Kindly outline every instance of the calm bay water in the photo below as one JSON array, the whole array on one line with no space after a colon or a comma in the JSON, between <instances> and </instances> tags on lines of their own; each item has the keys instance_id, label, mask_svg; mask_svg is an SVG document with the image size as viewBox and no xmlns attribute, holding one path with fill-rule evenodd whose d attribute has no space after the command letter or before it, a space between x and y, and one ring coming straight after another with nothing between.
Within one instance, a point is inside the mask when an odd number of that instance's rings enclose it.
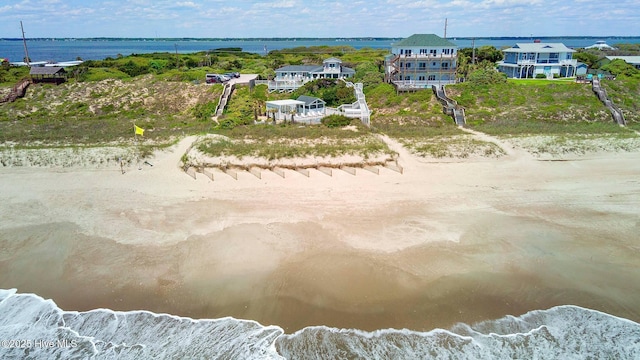
<instances>
[{"instance_id":1,"label":"calm bay water","mask_svg":"<svg viewBox=\"0 0 640 360\"><path fill-rule=\"evenodd\" d=\"M120 54L124 56L137 53L170 52L189 53L221 48L241 48L246 52L264 54L268 51L299 47L320 46L326 45L352 47L356 49L368 48L379 49L390 49L392 43L397 42L400 38L388 38L384 39L313 39L283 40L277 39L245 40L240 39L228 40L201 40L165 39L161 40L145 39L27 39L27 45L30 56L33 61L68 61L80 58L84 60L99 60L109 57L115 57ZM619 43L640 43L640 37L586 37L582 38L574 37L549 37L539 38L544 42L560 42L572 48L586 47L601 39L612 45ZM0 58L7 58L12 62L22 61L25 55L22 39L0 39ZM533 38L479 38L475 40L475 46L491 45L499 48L513 45L517 42L531 42ZM462 48L467 47L472 47L473 42L472 38L451 38L450 40Z\"/></svg>"}]
</instances>

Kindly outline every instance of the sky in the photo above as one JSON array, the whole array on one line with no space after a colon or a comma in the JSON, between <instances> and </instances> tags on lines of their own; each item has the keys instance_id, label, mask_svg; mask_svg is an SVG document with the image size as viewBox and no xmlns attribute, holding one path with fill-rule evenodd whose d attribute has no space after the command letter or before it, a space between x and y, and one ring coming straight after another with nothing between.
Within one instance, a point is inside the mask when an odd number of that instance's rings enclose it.
<instances>
[{"instance_id":1,"label":"sky","mask_svg":"<svg viewBox=\"0 0 640 360\"><path fill-rule=\"evenodd\" d=\"M182 37L205 38L340 37L406 37L416 33L433 33L443 37L447 18L447 37L538 36L640 36L640 0L505 0L354 0L350 1L294 0L249 1L243 0L56 0L0 0L0 38L21 38L20 21L24 24L25 36L29 38L140 37L153 38Z\"/></svg>"}]
</instances>

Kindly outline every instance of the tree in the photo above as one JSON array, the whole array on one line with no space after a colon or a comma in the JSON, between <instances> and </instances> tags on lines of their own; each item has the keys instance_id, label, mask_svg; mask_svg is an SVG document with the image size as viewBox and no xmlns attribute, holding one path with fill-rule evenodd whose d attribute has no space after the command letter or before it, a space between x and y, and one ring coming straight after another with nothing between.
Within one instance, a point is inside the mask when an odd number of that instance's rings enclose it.
<instances>
[{"instance_id":1,"label":"tree","mask_svg":"<svg viewBox=\"0 0 640 360\"><path fill-rule=\"evenodd\" d=\"M597 64L599 60L599 56L591 52L586 51L582 49L580 50L579 50L573 54L573 59L575 59L586 64L589 68L597 68Z\"/></svg>"},{"instance_id":2,"label":"tree","mask_svg":"<svg viewBox=\"0 0 640 360\"><path fill-rule=\"evenodd\" d=\"M601 67L602 70L608 71L615 76L620 76L620 75L629 77L636 76L640 75L640 71L636 69L631 65L621 59L614 59L609 63Z\"/></svg>"},{"instance_id":3,"label":"tree","mask_svg":"<svg viewBox=\"0 0 640 360\"><path fill-rule=\"evenodd\" d=\"M502 51L498 49L493 46L485 45L486 46L481 46L475 49L475 63L479 63L486 62L494 63L503 59L504 57ZM474 52L473 48L464 48L459 50L459 54L461 53L469 59L469 63L473 63L472 58Z\"/></svg>"}]
</instances>

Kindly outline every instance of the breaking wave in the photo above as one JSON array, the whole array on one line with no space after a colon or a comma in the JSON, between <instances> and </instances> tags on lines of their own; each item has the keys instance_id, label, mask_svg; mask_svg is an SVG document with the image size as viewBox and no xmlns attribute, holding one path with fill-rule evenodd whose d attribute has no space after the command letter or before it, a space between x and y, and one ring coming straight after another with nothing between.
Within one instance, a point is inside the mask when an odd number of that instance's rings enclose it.
<instances>
[{"instance_id":1,"label":"breaking wave","mask_svg":"<svg viewBox=\"0 0 640 360\"><path fill-rule=\"evenodd\" d=\"M575 306L561 306L546 310L535 310L519 317L508 316L498 320L481 322L473 325L459 324L448 330L437 329L427 332L389 329L370 332L331 328L322 326L305 328L293 334L285 334L282 328L275 326L264 326L254 321L226 318L210 320L198 320L144 311L121 312L104 309L83 312L63 311L51 300L46 300L34 294L18 294L15 289L0 291L0 357L4 359L51 359L131 359L154 358L209 359L214 358L237 359L330 359L334 358L409 359L421 358L438 359L464 358L469 359L493 359L516 358L539 359L599 359L603 358L640 359L640 324L600 312Z\"/></svg>"}]
</instances>

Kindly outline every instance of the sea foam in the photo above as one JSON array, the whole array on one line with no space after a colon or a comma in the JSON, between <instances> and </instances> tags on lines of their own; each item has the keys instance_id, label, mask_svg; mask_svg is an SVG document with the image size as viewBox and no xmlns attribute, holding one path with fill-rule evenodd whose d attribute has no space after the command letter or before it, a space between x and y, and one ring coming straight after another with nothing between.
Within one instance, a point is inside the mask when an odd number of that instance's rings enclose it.
<instances>
[{"instance_id":1,"label":"sea foam","mask_svg":"<svg viewBox=\"0 0 640 360\"><path fill-rule=\"evenodd\" d=\"M168 359L323 359L346 358L387 359L459 359L494 359L515 358L538 359L584 359L591 358L640 359L640 324L600 312L575 306L561 306L546 310L537 310L518 317L509 316L472 325L459 324L448 330L437 329L427 332L389 329L370 332L321 326L305 328L293 334L287 334L278 326L264 326L254 321L225 318L210 320L198 320L144 311L121 312L104 309L83 312L63 311L51 300L46 300L34 294L18 294L15 289L0 291L0 359L140 359L145 358Z\"/></svg>"}]
</instances>

